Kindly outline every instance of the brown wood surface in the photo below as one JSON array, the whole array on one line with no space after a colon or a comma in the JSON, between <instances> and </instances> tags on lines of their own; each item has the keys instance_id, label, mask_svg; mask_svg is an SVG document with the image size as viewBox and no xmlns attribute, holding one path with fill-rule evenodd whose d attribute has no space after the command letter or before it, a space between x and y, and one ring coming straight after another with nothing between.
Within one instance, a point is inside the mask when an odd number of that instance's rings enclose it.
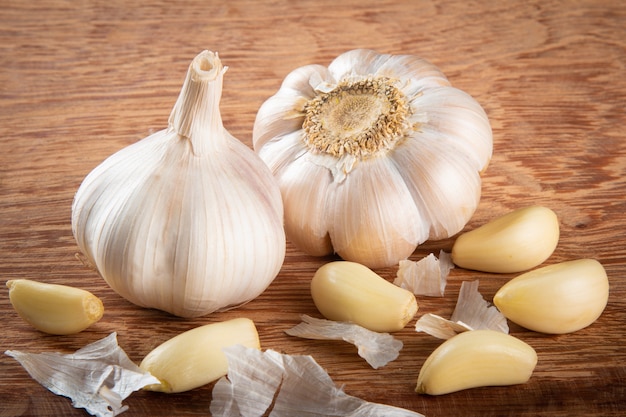
<instances>
[{"instance_id":1,"label":"brown wood surface","mask_svg":"<svg viewBox=\"0 0 626 417\"><path fill-rule=\"evenodd\" d=\"M257 324L263 346L291 354L311 354L348 394L421 412L427 416L517 416L624 415L626 411L626 242L626 8L623 2L610 0L472 1L336 1L120 1L4 0L0 5L0 281L1 349L71 352L114 331L129 356L137 362L158 343L197 325L239 316L251 317ZM488 112L494 131L494 157L484 176L483 198L468 229L521 206L541 204L551 207L560 217L561 241L547 264L586 257L599 259L610 277L611 295L604 313L594 325L570 335L544 336L511 324L511 332L534 346L540 359L531 381L521 386L473 389L439 397L418 396L413 389L422 362L441 341L413 331L414 321L396 335L405 343L399 358L380 370L372 370L349 343L300 340L283 332L298 322L300 313L317 315L307 287L315 270L331 258L309 258L289 244L284 267L272 285L259 298L235 310L190 321L135 307L114 293L102 279L76 259L77 248L69 226L72 197L85 175L107 156L165 126L190 60L203 49L217 50L228 69L221 108L226 128L250 146L253 120L260 104L276 91L284 76L294 68L311 63L328 64L336 55L359 46L395 54L416 54L432 61L448 75L454 85L473 95ZM79 286L101 297L107 310L101 322L75 336L48 336L31 329L11 308L4 282L18 277ZM88 414L38 385L13 358L0 354L0 416L79 416ZM125 403L131 407L126 416L208 416L212 385L181 394L134 393ZM455 269L450 275L445 299L419 298L420 314L430 312L450 316L462 281L480 279L480 291L488 300L512 275L495 275ZM452 246L453 239L423 244L413 255L413 260ZM397 270L389 268L376 271L391 280Z\"/></svg>"}]
</instances>

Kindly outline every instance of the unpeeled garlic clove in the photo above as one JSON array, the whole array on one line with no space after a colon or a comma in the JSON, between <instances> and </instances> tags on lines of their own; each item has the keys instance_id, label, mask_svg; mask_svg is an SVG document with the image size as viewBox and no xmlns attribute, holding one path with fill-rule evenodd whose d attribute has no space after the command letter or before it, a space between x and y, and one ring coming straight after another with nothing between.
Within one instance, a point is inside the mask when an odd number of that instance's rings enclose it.
<instances>
[{"instance_id":1,"label":"unpeeled garlic clove","mask_svg":"<svg viewBox=\"0 0 626 417\"><path fill-rule=\"evenodd\" d=\"M487 272L502 273L513 273L528 270L544 262L554 251L558 243L560 233L557 215L551 209L541 206L531 206L515 210L475 229L462 234L457 238L453 246L451 254L454 264L463 268Z\"/></svg>"},{"instance_id":2,"label":"unpeeled garlic clove","mask_svg":"<svg viewBox=\"0 0 626 417\"><path fill-rule=\"evenodd\" d=\"M311 282L311 294L317 308L323 316L330 320L349 322L355 323L370 330L378 332L391 332L401 330L416 314L418 307L414 294L389 282L365 266L354 262L344 261L336 261L324 265L317 270Z\"/></svg>"},{"instance_id":3,"label":"unpeeled garlic clove","mask_svg":"<svg viewBox=\"0 0 626 417\"><path fill-rule=\"evenodd\" d=\"M527 382L532 374L537 362L537 354L531 346L516 337L495 330L472 330L457 335L447 340L434 350L426 360L420 371L417 381L416 392L421 394L440 395L477 387L513 385Z\"/></svg>"},{"instance_id":4,"label":"unpeeled garlic clove","mask_svg":"<svg viewBox=\"0 0 626 417\"><path fill-rule=\"evenodd\" d=\"M552 334L562 334L577 331L592 324L602 313L608 302L609 284L605 269L599 262L593 259L580 259L551 265L531 271L514 278L498 290L494 297L494 305L510 320L530 330Z\"/></svg>"},{"instance_id":5,"label":"unpeeled garlic clove","mask_svg":"<svg viewBox=\"0 0 626 417\"><path fill-rule=\"evenodd\" d=\"M257 331L253 321L246 318L237 318L221 322L209 324L192 329L178 335L164 342L149 353L138 366L143 370L148 372L160 380L160 384L149 385L145 389L155 391L170 393L184 392L207 384L214 381L227 374L228 368L228 361L222 349L230 346L241 345L245 347L259 349L260 343Z\"/></svg>"},{"instance_id":6,"label":"unpeeled garlic clove","mask_svg":"<svg viewBox=\"0 0 626 417\"><path fill-rule=\"evenodd\" d=\"M60 335L74 334L82 331L101 319L104 309L102 301L97 297L88 291L70 286L46 283L24 279L8 280L6 284L9 289L9 297L12 305L19 315L27 322L40 331L51 334Z\"/></svg>"}]
</instances>

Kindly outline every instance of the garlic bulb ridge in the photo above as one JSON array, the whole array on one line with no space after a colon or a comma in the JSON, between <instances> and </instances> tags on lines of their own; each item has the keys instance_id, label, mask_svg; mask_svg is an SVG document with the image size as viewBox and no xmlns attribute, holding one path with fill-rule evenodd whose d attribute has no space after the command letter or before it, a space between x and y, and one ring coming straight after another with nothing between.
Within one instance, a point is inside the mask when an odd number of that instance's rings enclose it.
<instances>
[{"instance_id":1,"label":"garlic bulb ridge","mask_svg":"<svg viewBox=\"0 0 626 417\"><path fill-rule=\"evenodd\" d=\"M288 74L279 90L263 103L257 114L253 132L254 149L270 168L278 181L283 198L285 213L285 228L288 238L303 251L313 255L327 255L335 252L346 260L357 262L372 268L390 266L406 258L425 240L446 238L459 232L472 216L480 200L481 188L480 174L486 167L492 155L492 132L487 116L481 106L468 94L451 86L444 74L432 64L415 56L379 54L375 51L360 49L339 55L328 67L309 65L297 69Z\"/></svg>"},{"instance_id":2,"label":"garlic bulb ridge","mask_svg":"<svg viewBox=\"0 0 626 417\"><path fill-rule=\"evenodd\" d=\"M110 286L121 295L137 305L163 310L181 317L196 317L244 303L261 294L278 274L285 256L285 236L283 226L283 207L279 188L269 169L251 149L228 133L223 126L219 110L224 69L217 54L205 50L192 61L179 97L170 115L168 128L155 133L113 154L88 174L76 193L72 208L72 229L78 246Z\"/></svg>"}]
</instances>

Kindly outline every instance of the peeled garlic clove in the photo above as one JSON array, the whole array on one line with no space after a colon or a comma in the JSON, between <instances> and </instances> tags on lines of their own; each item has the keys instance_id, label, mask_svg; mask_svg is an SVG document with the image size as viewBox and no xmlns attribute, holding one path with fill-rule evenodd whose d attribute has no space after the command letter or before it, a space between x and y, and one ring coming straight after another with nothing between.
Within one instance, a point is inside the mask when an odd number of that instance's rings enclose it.
<instances>
[{"instance_id":1,"label":"peeled garlic clove","mask_svg":"<svg viewBox=\"0 0 626 417\"><path fill-rule=\"evenodd\" d=\"M191 62L179 96L170 115L168 128L157 132L113 154L88 174L76 193L72 209L72 230L78 246L108 284L120 295L139 306L160 309L181 317L196 317L243 304L260 295L276 277L284 260L286 245L281 194L274 178L264 162L246 145L232 136L223 126L219 106L225 69L215 52L203 51Z\"/></svg>"},{"instance_id":2,"label":"peeled garlic clove","mask_svg":"<svg viewBox=\"0 0 626 417\"><path fill-rule=\"evenodd\" d=\"M260 349L260 343L256 327L251 320L244 318L238 318L222 322L214 323L195 328L180 334L164 342L149 353L138 366L160 380L160 384L149 385L144 389L169 393L174 393L186 391L205 385L218 379L226 374L228 370L228 361L222 349L230 346L239 345L250 348Z\"/></svg>"},{"instance_id":3,"label":"peeled garlic clove","mask_svg":"<svg viewBox=\"0 0 626 417\"><path fill-rule=\"evenodd\" d=\"M593 259L581 259L547 266L523 274L513 279L500 288L494 297L494 305L510 320L528 329L544 333L559 334L574 332L590 325L601 315L608 302L609 284L605 269L599 262Z\"/></svg>"},{"instance_id":4,"label":"peeled garlic clove","mask_svg":"<svg viewBox=\"0 0 626 417\"><path fill-rule=\"evenodd\" d=\"M102 301L97 297L86 290L64 285L46 283L24 279L8 280L6 284L9 289L9 296L11 303L21 318L42 332L58 335L65 335L77 333L82 331L101 319L104 309Z\"/></svg>"},{"instance_id":5,"label":"peeled garlic clove","mask_svg":"<svg viewBox=\"0 0 626 417\"><path fill-rule=\"evenodd\" d=\"M460 232L471 217L480 199L481 189L480 174L487 166L492 154L492 132L486 113L471 96L451 86L445 75L432 64L416 56L380 54L372 50L356 49L338 55L329 66L307 65L296 69L287 75L278 91L264 102L256 116L253 132L254 148L270 168L278 181L285 204L285 230L291 241L303 251L315 256L336 253L345 260L360 263L371 268L389 267L410 256L418 245L428 239L442 239Z\"/></svg>"},{"instance_id":6,"label":"peeled garlic clove","mask_svg":"<svg viewBox=\"0 0 626 417\"><path fill-rule=\"evenodd\" d=\"M516 337L500 332L492 330L472 330L457 335L447 340L431 353L420 370L415 391L420 394L439 395L477 387L521 384L528 381L537 363L537 354L532 347Z\"/></svg>"},{"instance_id":7,"label":"peeled garlic clove","mask_svg":"<svg viewBox=\"0 0 626 417\"><path fill-rule=\"evenodd\" d=\"M389 282L365 266L357 263L345 261L336 261L324 265L317 270L311 282L311 294L317 308L323 316L330 320L349 322L355 323L370 330L378 332L391 332L403 329L406 325L416 314L418 307L414 294Z\"/></svg>"},{"instance_id":8,"label":"peeled garlic clove","mask_svg":"<svg viewBox=\"0 0 626 417\"><path fill-rule=\"evenodd\" d=\"M475 229L462 234L457 238L453 246L451 255L454 263L458 266L463 268L487 272L502 273L511 273L524 271L533 268L545 261L554 252L559 240L559 224L557 216L551 209L540 206L530 206L513 211Z\"/></svg>"}]
</instances>

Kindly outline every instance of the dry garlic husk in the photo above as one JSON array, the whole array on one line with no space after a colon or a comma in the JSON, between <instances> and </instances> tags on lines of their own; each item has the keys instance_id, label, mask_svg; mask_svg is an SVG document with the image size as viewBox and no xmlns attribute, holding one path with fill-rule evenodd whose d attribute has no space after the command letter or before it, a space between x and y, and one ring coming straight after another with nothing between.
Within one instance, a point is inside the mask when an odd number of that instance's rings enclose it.
<instances>
[{"instance_id":1,"label":"dry garlic husk","mask_svg":"<svg viewBox=\"0 0 626 417\"><path fill-rule=\"evenodd\" d=\"M170 115L168 127L115 153L97 167L86 177L76 194L72 209L72 227L78 246L114 290L137 305L160 309L181 317L196 317L247 302L262 293L277 275L285 256L285 237L282 225L283 208L279 189L268 168L251 149L229 134L223 126L219 110L224 68L215 52L203 51L192 61L179 97Z\"/></svg>"},{"instance_id":2,"label":"dry garlic husk","mask_svg":"<svg viewBox=\"0 0 626 417\"><path fill-rule=\"evenodd\" d=\"M342 340L355 345L358 349L358 354L370 364L372 368L377 369L386 365L397 358L403 346L402 341L398 340L388 333L381 333L372 331L355 323L333 321L333 320L318 319L305 315L301 315L302 322L286 331L287 335L298 337L319 340Z\"/></svg>"},{"instance_id":3,"label":"dry garlic husk","mask_svg":"<svg viewBox=\"0 0 626 417\"><path fill-rule=\"evenodd\" d=\"M506 317L494 306L489 304L478 291L479 281L477 280L472 282L464 281L461 287L455 308L449 320L437 315L429 313L422 316L416 323L415 327L417 332L424 332L441 339L448 339L459 333L471 330L476 330L487 329L509 334L509 329Z\"/></svg>"},{"instance_id":4,"label":"dry garlic husk","mask_svg":"<svg viewBox=\"0 0 626 417\"><path fill-rule=\"evenodd\" d=\"M55 394L70 398L74 408L83 408L93 415L99 417L113 417L127 410L128 405L122 405L122 401L134 392L150 384L158 383L157 379L137 366L117 343L117 334L113 333L108 336L84 347L71 354L52 353L48 352L38 353L31 353L13 350L9 350L4 353L16 359L37 382Z\"/></svg>"},{"instance_id":5,"label":"dry garlic husk","mask_svg":"<svg viewBox=\"0 0 626 417\"><path fill-rule=\"evenodd\" d=\"M291 417L296 416L319 417L419 417L424 415L412 411L383 404L369 402L345 393L342 388L337 387L329 375L311 356L282 354L272 350L261 351L237 345L225 348L224 352L228 359L228 375L218 380L213 389L210 413L212 417L230 417L234 416L257 417Z\"/></svg>"},{"instance_id":6,"label":"dry garlic husk","mask_svg":"<svg viewBox=\"0 0 626 417\"><path fill-rule=\"evenodd\" d=\"M481 195L480 172L485 169L492 155L492 132L486 113L471 96L453 87L442 72L429 62L411 55L385 55L370 50L358 49L339 55L327 68L320 65L310 65L299 68L289 74L276 94L263 103L257 114L253 134L254 148L271 169L278 180L285 205L285 227L288 238L303 251L313 255L326 255L335 252L345 260L357 262L372 268L391 266L406 258L425 240L446 238L460 232L474 212Z\"/></svg>"}]
</instances>

